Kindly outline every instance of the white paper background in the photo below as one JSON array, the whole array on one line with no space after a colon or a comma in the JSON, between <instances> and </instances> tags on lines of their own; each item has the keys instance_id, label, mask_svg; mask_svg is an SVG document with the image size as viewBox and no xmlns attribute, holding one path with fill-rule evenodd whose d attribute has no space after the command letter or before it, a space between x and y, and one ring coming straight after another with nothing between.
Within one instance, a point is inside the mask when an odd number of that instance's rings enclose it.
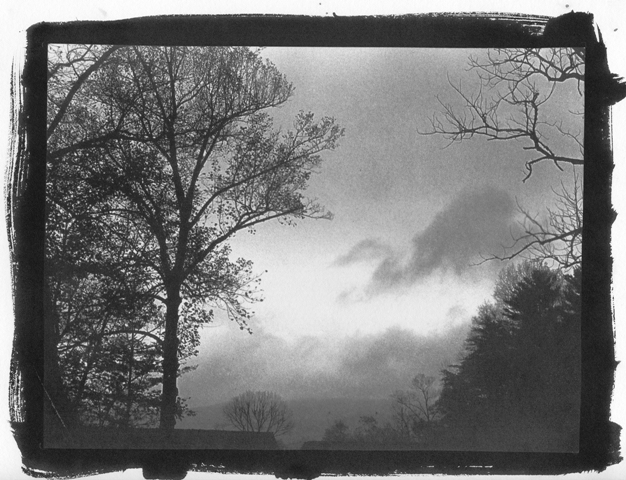
<instances>
[{"instance_id":1,"label":"white paper background","mask_svg":"<svg viewBox=\"0 0 626 480\"><path fill-rule=\"evenodd\" d=\"M197 0L162 1L148 0L59 0L5 0L0 10L0 100L0 166L4 179L7 167L10 93L9 89L12 61L20 68L24 58L26 28L35 23L80 20L111 20L151 15L174 14L225 14L248 13L297 14L325 16L335 14L342 16L372 14L393 14L439 12L509 12L556 16L573 10L593 13L608 50L608 58L611 71L621 76L626 76L626 5L622 0L565 1L549 0L511 1L467 0L463 1L441 0L425 2L421 1L340 1L232 0L216 2ZM614 280L613 285L617 361L626 359L626 187L626 100L613 107L614 154L616 166L613 176L613 203L618 215L613 227ZM0 400L0 480L31 478L21 471L20 453L10 431L8 405L8 384L13 325L7 236L3 224L0 237ZM617 371L611 419L626 429L626 366L619 365ZM616 480L626 478L626 463L622 463L601 473L586 473L566 475L565 479L588 479ZM100 479L144 479L140 469L96 476ZM222 475L195 473L187 474L187 479L226 478ZM5 193L3 188L0 208L5 212ZM622 452L626 441L626 434L622 434Z\"/></svg>"}]
</instances>

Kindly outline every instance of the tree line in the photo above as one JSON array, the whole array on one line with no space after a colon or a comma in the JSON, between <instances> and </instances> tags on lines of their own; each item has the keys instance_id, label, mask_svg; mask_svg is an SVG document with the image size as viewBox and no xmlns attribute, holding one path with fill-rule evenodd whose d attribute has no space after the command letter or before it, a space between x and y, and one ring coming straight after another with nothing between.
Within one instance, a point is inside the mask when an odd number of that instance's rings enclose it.
<instances>
[{"instance_id":1,"label":"tree line","mask_svg":"<svg viewBox=\"0 0 626 480\"><path fill-rule=\"evenodd\" d=\"M343 421L338 420L326 430L323 440L331 446L336 443L351 443L356 446L370 444L409 444L416 448L473 449L519 451L574 451L578 446L580 391L580 361L581 269L577 266L570 274L549 266L541 261L526 261L503 269L495 286L492 301L482 305L475 316L458 363L443 369L439 382L435 377L417 374L409 390L395 392L391 398L392 418L384 425L379 425L374 417L363 416L353 433Z\"/></svg>"},{"instance_id":2,"label":"tree line","mask_svg":"<svg viewBox=\"0 0 626 480\"><path fill-rule=\"evenodd\" d=\"M321 443L327 448L386 448L445 449L500 451L576 451L578 444L579 425L581 348L580 344L581 300L581 268L577 267L566 273L539 260L527 260L502 269L494 288L492 300L483 304L472 319L472 324L457 363L443 368L440 378L419 373L413 379L409 389L395 391L390 397L391 419L382 425L374 415L362 416L353 429L340 418L326 429ZM294 426L293 413L277 393L248 391L232 399L224 406L223 413L234 429L253 432L271 432L278 436L288 433Z\"/></svg>"},{"instance_id":3,"label":"tree line","mask_svg":"<svg viewBox=\"0 0 626 480\"><path fill-rule=\"evenodd\" d=\"M569 89L570 98L583 98L585 50L573 48L515 48L489 50L483 58L471 56L467 67L476 72L476 87L470 90L448 80L454 94L446 101L438 100L442 109L431 116L429 128L420 132L424 135L438 135L453 143L480 139L517 145L526 158L524 182L536 173L538 165L550 163L561 172L571 171L571 179L553 190L555 202L542 214L534 213L518 204L521 221L508 246L503 244L501 252L487 252L483 261L516 261L501 271L494 289L493 300L481 306L475 316L458 363L443 369L440 379L417 374L409 390L392 394L392 420L381 426L372 416L361 417L359 424L352 432L343 421L337 420L326 431L323 441L329 445L346 442L355 445L394 443L402 445L411 444L417 448L470 449L528 451L537 450L576 451L578 446L581 375L581 297L583 194L581 169L583 164L582 110L571 110L556 120L550 109L564 89Z\"/></svg>"}]
</instances>

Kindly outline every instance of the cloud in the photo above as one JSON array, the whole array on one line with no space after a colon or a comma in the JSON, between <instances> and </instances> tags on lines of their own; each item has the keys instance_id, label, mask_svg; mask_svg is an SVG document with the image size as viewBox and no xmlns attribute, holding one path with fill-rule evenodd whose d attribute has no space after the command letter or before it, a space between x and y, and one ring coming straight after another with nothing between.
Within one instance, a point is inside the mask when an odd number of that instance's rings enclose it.
<instances>
[{"instance_id":1,"label":"cloud","mask_svg":"<svg viewBox=\"0 0 626 480\"><path fill-rule=\"evenodd\" d=\"M253 335L236 335L240 332L226 332L213 340L214 345L210 353L197 359L199 367L179 380L181 396L190 397L190 405L197 406L221 403L246 390L272 390L287 398L388 398L395 390L408 388L411 380L418 372L436 376L443 367L455 362L467 333L469 321L442 334L423 336L404 328L392 327L380 333L368 335L355 335L327 340L317 337L303 337L289 342L263 330L256 330Z\"/></svg>"},{"instance_id":2,"label":"cloud","mask_svg":"<svg viewBox=\"0 0 626 480\"><path fill-rule=\"evenodd\" d=\"M411 379L418 373L437 376L443 368L455 362L467 332L467 323L451 329L443 334L424 336L418 335L409 330L398 327L392 327L380 334L354 338L344 345L344 354L341 360L339 369L352 383L343 390L366 397L376 397L380 395L388 395L396 390L409 388Z\"/></svg>"},{"instance_id":3,"label":"cloud","mask_svg":"<svg viewBox=\"0 0 626 480\"><path fill-rule=\"evenodd\" d=\"M424 230L414 236L408 254L403 257L391 254L382 259L373 274L368 289L370 295L410 285L438 271L452 272L459 277L466 273L485 256L500 251L503 245L510 242L510 233L516 211L514 201L506 191L492 186L485 186L479 189L466 190L457 195L446 208L438 213Z\"/></svg>"},{"instance_id":4,"label":"cloud","mask_svg":"<svg viewBox=\"0 0 626 480\"><path fill-rule=\"evenodd\" d=\"M336 266L344 266L360 262L368 261L377 259L391 255L392 251L390 247L376 239L366 239L361 241L352 247L349 252L338 257L332 264Z\"/></svg>"}]
</instances>

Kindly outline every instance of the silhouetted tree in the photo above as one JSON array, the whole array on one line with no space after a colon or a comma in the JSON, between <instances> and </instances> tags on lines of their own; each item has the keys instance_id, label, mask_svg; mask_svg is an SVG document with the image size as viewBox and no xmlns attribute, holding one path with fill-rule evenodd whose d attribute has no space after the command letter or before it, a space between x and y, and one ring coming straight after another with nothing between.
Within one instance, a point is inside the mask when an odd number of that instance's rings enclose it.
<instances>
[{"instance_id":1,"label":"silhouetted tree","mask_svg":"<svg viewBox=\"0 0 626 480\"><path fill-rule=\"evenodd\" d=\"M93 79L93 74L106 63L114 52L121 47L116 46L76 45L69 47L50 45L48 54L47 97L48 119L47 137L49 141L47 151L48 157L62 156L83 144L99 144L103 139L103 132L102 128L82 129L83 125L89 125L90 108L86 108L90 83ZM78 421L76 409L70 400L62 379L63 368L60 364L57 349L59 338L58 315L55 309L52 286L55 282L46 278L44 296L46 318L44 322L44 376L46 384L47 399L51 402L51 410L61 421L64 426L71 426ZM46 276L50 271L49 256L47 251L46 258ZM47 229L47 233L55 228L53 220ZM49 203L46 204L49 219L51 216ZM105 137L111 136L114 132L109 131L104 133ZM70 124L74 124L74 128L66 128ZM83 108L75 108L81 104ZM47 193L50 189L48 182Z\"/></svg>"},{"instance_id":2,"label":"silhouetted tree","mask_svg":"<svg viewBox=\"0 0 626 480\"><path fill-rule=\"evenodd\" d=\"M294 425L292 412L279 395L273 392L265 391L247 391L232 399L224 408L223 412L226 417L234 427L241 431L260 432L270 432L276 435L281 435L287 433L293 429Z\"/></svg>"},{"instance_id":3,"label":"silhouetted tree","mask_svg":"<svg viewBox=\"0 0 626 480\"><path fill-rule=\"evenodd\" d=\"M90 177L70 161L51 164L48 170L46 252L45 262L46 298L49 306L46 310L46 324L53 327L45 349L52 350L56 360L47 355L46 362L59 365L69 410L83 422L107 425L153 424L154 413L159 411L160 394L155 387L160 386L164 316L148 290L153 282L149 269L137 259L136 245L141 243L141 234L136 225L127 218L107 215L111 204L105 193L92 184ZM181 323L181 362L193 355L199 341L199 324L186 317ZM177 416L189 411L178 409ZM141 410L144 418L136 414ZM180 369L180 374L190 368Z\"/></svg>"},{"instance_id":4,"label":"silhouetted tree","mask_svg":"<svg viewBox=\"0 0 626 480\"><path fill-rule=\"evenodd\" d=\"M379 427L377 419L373 416L361 416L358 425L355 429L353 435L353 440L355 443L366 444L398 444L405 441L401 434L392 424L388 422Z\"/></svg>"},{"instance_id":5,"label":"silhouetted tree","mask_svg":"<svg viewBox=\"0 0 626 480\"><path fill-rule=\"evenodd\" d=\"M72 55L90 60L79 69L74 62L64 70L64 49L56 50L56 63L51 64L48 168L64 180L80 180L70 197L55 198L54 205L85 203L92 221L111 231L123 224L132 224L133 236L124 238L119 232L106 231L109 241L116 241L125 265L120 274L142 272L139 295L163 306L162 355L162 395L160 427L174 428L178 405L176 379L179 374L182 316L190 324L201 325L211 321L214 308L222 308L245 330L250 313L246 305L255 300L257 278L253 277L249 260L232 260L227 240L241 230L253 231L257 224L276 219L289 224L299 218L330 218L330 214L303 194L311 174L320 166L320 153L334 148L343 131L329 117L316 121L312 113L299 113L290 132L276 133L265 110L286 102L294 89L272 64L262 59L258 51L236 47L84 47ZM83 227L84 243L89 245L88 233ZM94 248L94 253L106 256L106 250ZM70 223L75 219L72 211L66 212ZM99 57L91 57L93 51L101 52Z\"/></svg>"},{"instance_id":6,"label":"silhouetted tree","mask_svg":"<svg viewBox=\"0 0 626 480\"><path fill-rule=\"evenodd\" d=\"M578 409L580 393L580 269L576 268L571 275L565 275L538 262L526 262L503 270L494 292L494 302L482 306L473 321L473 326L466 342L465 354L458 366L443 371L443 389L436 406L443 415L443 423L451 434L463 439L466 447L507 449L566 449L575 448L578 431Z\"/></svg>"},{"instance_id":7,"label":"silhouetted tree","mask_svg":"<svg viewBox=\"0 0 626 480\"><path fill-rule=\"evenodd\" d=\"M549 162L562 172L565 166L571 166L574 172L572 185L562 185L562 190L555 193L556 207L548 210L544 220L520 206L522 217L520 233L513 236L512 245L504 245L504 253L494 253L487 259L538 258L553 261L567 268L580 265L582 230L582 182L576 171L583 166L583 128L582 103L579 111L567 110L558 104L570 98L582 98L584 91L585 50L577 48L515 48L489 50L484 58L470 57L468 66L477 73L477 86L471 94L467 87L449 82L456 94L456 99L446 102L439 100L442 110L432 117L430 130L421 133L441 135L452 143L476 138L519 145L521 150L533 156L525 160L525 181L532 175L537 164Z\"/></svg>"},{"instance_id":8,"label":"silhouetted tree","mask_svg":"<svg viewBox=\"0 0 626 480\"><path fill-rule=\"evenodd\" d=\"M439 395L440 389L435 386L436 380L434 376L427 376L421 373L413 377L411 389L404 391L397 391L392 395L393 403L393 416L395 424L395 428L405 437L412 440L422 439L433 423L439 416L436 409L436 401Z\"/></svg>"}]
</instances>

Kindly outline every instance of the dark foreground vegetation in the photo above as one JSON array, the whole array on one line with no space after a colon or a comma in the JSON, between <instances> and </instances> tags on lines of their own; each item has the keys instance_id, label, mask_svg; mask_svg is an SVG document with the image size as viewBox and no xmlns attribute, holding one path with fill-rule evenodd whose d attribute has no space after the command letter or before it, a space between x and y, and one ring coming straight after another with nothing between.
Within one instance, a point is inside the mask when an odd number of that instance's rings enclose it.
<instances>
[{"instance_id":1,"label":"dark foreground vegetation","mask_svg":"<svg viewBox=\"0 0 626 480\"><path fill-rule=\"evenodd\" d=\"M327 429L322 442L307 442L303 448L376 449L398 448L505 451L576 451L578 447L580 395L580 367L581 272L578 267L567 275L538 261L528 261L502 270L495 288L492 302L482 305L474 319L459 362L443 370L439 388L433 377L415 376L411 390L393 394L393 420L381 426L373 416L363 416L353 431L340 419Z\"/></svg>"}]
</instances>

